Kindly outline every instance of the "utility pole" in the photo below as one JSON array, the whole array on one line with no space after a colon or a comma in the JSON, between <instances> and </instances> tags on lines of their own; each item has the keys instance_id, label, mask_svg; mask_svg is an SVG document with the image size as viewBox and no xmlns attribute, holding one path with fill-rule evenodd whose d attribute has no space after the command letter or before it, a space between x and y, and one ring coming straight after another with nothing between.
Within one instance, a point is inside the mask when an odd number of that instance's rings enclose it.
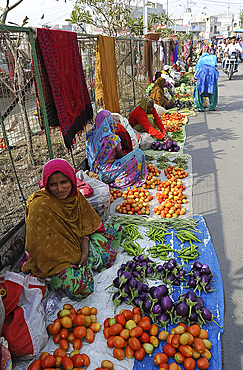
<instances>
[{"instance_id":1,"label":"utility pole","mask_svg":"<svg viewBox=\"0 0 243 370\"><path fill-rule=\"evenodd\" d=\"M144 33L145 35L148 31L148 24L147 9L147 0L143 0L143 27Z\"/></svg>"}]
</instances>

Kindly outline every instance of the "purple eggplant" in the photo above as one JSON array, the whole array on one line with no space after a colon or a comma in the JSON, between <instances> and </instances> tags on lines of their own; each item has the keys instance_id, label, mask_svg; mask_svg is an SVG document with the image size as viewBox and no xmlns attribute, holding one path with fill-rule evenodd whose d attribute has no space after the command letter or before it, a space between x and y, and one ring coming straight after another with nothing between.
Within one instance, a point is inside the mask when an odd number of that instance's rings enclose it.
<instances>
[{"instance_id":1,"label":"purple eggplant","mask_svg":"<svg viewBox=\"0 0 243 370\"><path fill-rule=\"evenodd\" d=\"M189 308L185 301L183 301L178 303L177 303L175 307L176 315L180 317L187 317L189 312Z\"/></svg>"},{"instance_id":2,"label":"purple eggplant","mask_svg":"<svg viewBox=\"0 0 243 370\"><path fill-rule=\"evenodd\" d=\"M208 322L213 322L221 328L222 328L214 319L214 317L210 310L204 307L203 306L202 312L200 316L203 320L204 324L206 320Z\"/></svg>"},{"instance_id":3,"label":"purple eggplant","mask_svg":"<svg viewBox=\"0 0 243 370\"><path fill-rule=\"evenodd\" d=\"M148 299L144 301L143 301L142 305L142 309L146 314L150 313L151 308L152 306L152 302Z\"/></svg>"},{"instance_id":4,"label":"purple eggplant","mask_svg":"<svg viewBox=\"0 0 243 370\"><path fill-rule=\"evenodd\" d=\"M142 293L138 296L141 298L142 302L143 301L147 299L147 293L143 291L144 292L140 292Z\"/></svg>"},{"instance_id":5,"label":"purple eggplant","mask_svg":"<svg viewBox=\"0 0 243 370\"><path fill-rule=\"evenodd\" d=\"M155 299L159 300L160 299L163 297L168 294L168 290L165 285L160 285L156 287L154 287L156 288L152 290L151 293L150 292L152 298Z\"/></svg>"},{"instance_id":6,"label":"purple eggplant","mask_svg":"<svg viewBox=\"0 0 243 370\"><path fill-rule=\"evenodd\" d=\"M173 303L172 299L168 296L165 296L161 298L160 303L161 306L163 310L167 313L171 312L173 309Z\"/></svg>"},{"instance_id":7,"label":"purple eggplant","mask_svg":"<svg viewBox=\"0 0 243 370\"><path fill-rule=\"evenodd\" d=\"M202 263L198 261L195 261L193 264L192 268L194 269L192 270L196 270L200 271L202 267Z\"/></svg>"},{"instance_id":8,"label":"purple eggplant","mask_svg":"<svg viewBox=\"0 0 243 370\"><path fill-rule=\"evenodd\" d=\"M152 308L152 313L155 315L161 315L162 313L162 308L160 304L155 304Z\"/></svg>"},{"instance_id":9,"label":"purple eggplant","mask_svg":"<svg viewBox=\"0 0 243 370\"><path fill-rule=\"evenodd\" d=\"M195 277L190 277L187 283L187 287L190 289L195 289L197 285L197 283L195 279L193 278Z\"/></svg>"},{"instance_id":10,"label":"purple eggplant","mask_svg":"<svg viewBox=\"0 0 243 370\"><path fill-rule=\"evenodd\" d=\"M166 328L170 321L170 316L167 314L163 312L162 314L157 317L157 321L161 326L165 327L165 331L166 329Z\"/></svg>"},{"instance_id":11,"label":"purple eggplant","mask_svg":"<svg viewBox=\"0 0 243 370\"><path fill-rule=\"evenodd\" d=\"M131 272L127 271L123 271L123 272L120 276L119 274L120 282L120 287L123 284L127 283L132 277L132 276Z\"/></svg>"}]
</instances>

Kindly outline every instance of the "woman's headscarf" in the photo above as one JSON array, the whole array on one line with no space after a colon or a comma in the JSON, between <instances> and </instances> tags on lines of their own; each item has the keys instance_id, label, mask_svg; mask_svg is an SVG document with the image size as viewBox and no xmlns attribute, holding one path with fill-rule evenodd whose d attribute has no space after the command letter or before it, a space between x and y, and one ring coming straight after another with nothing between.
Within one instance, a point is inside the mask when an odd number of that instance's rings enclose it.
<instances>
[{"instance_id":1,"label":"woman's headscarf","mask_svg":"<svg viewBox=\"0 0 243 370\"><path fill-rule=\"evenodd\" d=\"M44 277L51 276L60 272L67 268L80 263L81 253L80 245L84 236L93 233L99 228L101 221L97 214L82 194L78 191L76 185L71 196L65 199L59 199L51 195L47 185L49 176L56 171L60 171L70 179L75 186L76 182L75 171L65 160L55 159L47 163L43 171L43 180L46 190L39 190L30 196L27 202L25 215L26 227L26 240L25 249L29 256L29 260L23 265L23 272L28 273L30 272L39 277Z\"/></svg>"},{"instance_id":2,"label":"woman's headscarf","mask_svg":"<svg viewBox=\"0 0 243 370\"><path fill-rule=\"evenodd\" d=\"M159 70L157 70L154 75L152 80L153 84L159 77L157 76L161 75L162 72Z\"/></svg>"},{"instance_id":3,"label":"woman's headscarf","mask_svg":"<svg viewBox=\"0 0 243 370\"><path fill-rule=\"evenodd\" d=\"M147 112L148 103L151 101L153 102L153 100L149 97L144 97L140 102L140 107L146 114Z\"/></svg>"},{"instance_id":4,"label":"woman's headscarf","mask_svg":"<svg viewBox=\"0 0 243 370\"><path fill-rule=\"evenodd\" d=\"M111 112L107 110L101 110L97 115L95 119L95 123L93 127L86 135L86 154L91 171L97 173L100 166L104 165L109 157L112 150L116 148L120 141L121 141L118 135L116 135L117 125L113 118Z\"/></svg>"},{"instance_id":5,"label":"woman's headscarf","mask_svg":"<svg viewBox=\"0 0 243 370\"><path fill-rule=\"evenodd\" d=\"M214 55L210 55L210 54L206 52L202 54L202 55L199 59L196 65L195 70L196 76L200 68L206 65L211 66L216 68L217 66L217 57Z\"/></svg>"},{"instance_id":6,"label":"woman's headscarf","mask_svg":"<svg viewBox=\"0 0 243 370\"><path fill-rule=\"evenodd\" d=\"M65 160L63 159L52 159L54 160L50 160L45 166L44 165L42 178L43 180L43 184L46 190L51 194L52 194L48 186L48 180L51 175L57 171L62 173L67 177L69 178L73 185L73 191L71 195L73 197L77 195L77 181L75 172L71 165Z\"/></svg>"}]
</instances>

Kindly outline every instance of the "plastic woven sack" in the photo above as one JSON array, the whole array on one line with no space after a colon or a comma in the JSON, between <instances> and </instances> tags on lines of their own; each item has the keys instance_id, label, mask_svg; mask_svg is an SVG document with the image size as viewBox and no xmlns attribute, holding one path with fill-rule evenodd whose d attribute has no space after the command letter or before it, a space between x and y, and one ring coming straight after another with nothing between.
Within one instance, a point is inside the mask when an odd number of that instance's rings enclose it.
<instances>
[{"instance_id":1,"label":"plastic woven sack","mask_svg":"<svg viewBox=\"0 0 243 370\"><path fill-rule=\"evenodd\" d=\"M90 185L93 188L94 192L93 196L87 199L98 215L101 219L103 223L106 221L110 213L110 195L109 186L99 180L94 178L90 178L84 171L81 170L77 172L76 176L86 183Z\"/></svg>"},{"instance_id":2,"label":"plastic woven sack","mask_svg":"<svg viewBox=\"0 0 243 370\"><path fill-rule=\"evenodd\" d=\"M8 341L8 347L12 357L25 358L36 356L46 344L48 340L48 336L46 328L46 324L44 308L42 302L43 296L45 289L45 283L40 282L37 278L29 275L25 276L12 272L7 272L5 276L4 284L7 294L3 301L5 309L5 317L1 335Z\"/></svg>"}]
</instances>

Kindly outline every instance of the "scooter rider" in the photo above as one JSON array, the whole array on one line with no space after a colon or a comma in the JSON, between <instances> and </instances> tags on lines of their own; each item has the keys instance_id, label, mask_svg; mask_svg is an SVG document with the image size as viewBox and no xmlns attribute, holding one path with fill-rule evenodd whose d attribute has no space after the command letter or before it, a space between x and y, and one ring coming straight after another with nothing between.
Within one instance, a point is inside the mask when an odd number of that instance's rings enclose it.
<instances>
[{"instance_id":1,"label":"scooter rider","mask_svg":"<svg viewBox=\"0 0 243 370\"><path fill-rule=\"evenodd\" d=\"M225 55L226 53L231 54L238 51L241 53L243 52L243 50L242 49L238 43L236 43L236 37L232 37L231 40L225 49L224 51ZM222 63L223 71L226 72L225 68L226 58L225 59ZM235 72L237 72L238 64L237 62L235 65Z\"/></svg>"}]
</instances>

